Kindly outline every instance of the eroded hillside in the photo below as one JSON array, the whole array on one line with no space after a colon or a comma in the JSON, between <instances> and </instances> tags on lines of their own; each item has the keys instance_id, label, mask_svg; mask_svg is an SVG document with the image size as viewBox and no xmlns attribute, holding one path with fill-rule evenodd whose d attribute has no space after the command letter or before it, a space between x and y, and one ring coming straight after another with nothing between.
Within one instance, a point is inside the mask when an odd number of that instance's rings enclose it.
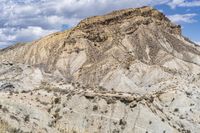
<instances>
[{"instance_id":1,"label":"eroded hillside","mask_svg":"<svg viewBox=\"0 0 200 133\"><path fill-rule=\"evenodd\" d=\"M64 32L55 33L36 41L25 44L17 45L4 49L0 51L0 88L1 92L0 107L0 117L2 121L10 126L13 131L15 129L24 132L50 132L54 133L58 132L79 132L83 133L87 132L108 133L106 132L119 133L123 132L130 133L176 133L180 132L187 133L197 133L200 129L200 105L200 47L196 45L181 35L181 27L172 23L164 14L150 7L141 7L143 8L121 10L102 16L91 17L81 21L76 27Z\"/></svg>"}]
</instances>

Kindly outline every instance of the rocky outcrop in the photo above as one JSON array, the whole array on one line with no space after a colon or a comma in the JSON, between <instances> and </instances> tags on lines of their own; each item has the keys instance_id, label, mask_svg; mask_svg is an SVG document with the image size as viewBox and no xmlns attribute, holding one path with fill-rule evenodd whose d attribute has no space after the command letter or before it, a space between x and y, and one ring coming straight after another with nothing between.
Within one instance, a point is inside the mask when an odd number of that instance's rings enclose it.
<instances>
[{"instance_id":1,"label":"rocky outcrop","mask_svg":"<svg viewBox=\"0 0 200 133\"><path fill-rule=\"evenodd\" d=\"M1 50L0 51L0 92L1 97L0 104L0 118L4 123L8 123L12 130L15 129L26 132L50 132L54 133L59 132L111 132L115 133L124 132L137 133L146 132L159 133L172 132L197 133L200 129L199 111L200 67L200 47L196 45L181 35L181 27L172 23L164 14L150 7L141 7L143 8L121 10L113 12L103 16L96 16L83 20L75 27L67 31L55 33L36 41L25 44L20 44Z\"/></svg>"}]
</instances>

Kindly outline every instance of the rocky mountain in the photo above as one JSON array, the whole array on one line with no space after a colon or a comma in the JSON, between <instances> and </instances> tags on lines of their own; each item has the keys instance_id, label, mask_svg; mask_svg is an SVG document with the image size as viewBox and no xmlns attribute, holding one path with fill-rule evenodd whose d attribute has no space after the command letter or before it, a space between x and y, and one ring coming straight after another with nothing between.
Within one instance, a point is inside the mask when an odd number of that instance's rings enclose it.
<instances>
[{"instance_id":1,"label":"rocky mountain","mask_svg":"<svg viewBox=\"0 0 200 133\"><path fill-rule=\"evenodd\" d=\"M83 133L87 132L92 133L177 133L199 133L200 127L200 47L196 45L186 38L182 36L180 26L172 23L164 14L150 7L143 7L141 8L120 10L101 16L95 16L83 20L75 27L67 31L55 33L36 41L24 44L20 44L9 47L0 51L0 116L1 120L0 129L5 132L66 133L77 132Z\"/></svg>"}]
</instances>

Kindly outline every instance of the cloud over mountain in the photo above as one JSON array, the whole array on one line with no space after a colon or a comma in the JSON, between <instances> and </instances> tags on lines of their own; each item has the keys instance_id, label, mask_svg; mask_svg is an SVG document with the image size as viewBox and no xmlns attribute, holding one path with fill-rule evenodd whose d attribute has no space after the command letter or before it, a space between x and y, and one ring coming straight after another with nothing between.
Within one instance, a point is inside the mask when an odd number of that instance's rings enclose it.
<instances>
[{"instance_id":1,"label":"cloud over mountain","mask_svg":"<svg viewBox=\"0 0 200 133\"><path fill-rule=\"evenodd\" d=\"M191 14L177 14L168 16L171 21L175 23L181 24L182 23L193 23L197 21L193 18L198 15L194 13Z\"/></svg>"},{"instance_id":2,"label":"cloud over mountain","mask_svg":"<svg viewBox=\"0 0 200 133\"><path fill-rule=\"evenodd\" d=\"M191 1L187 0L189 1L185 0L173 0L167 4L169 5L173 8L178 7L199 7L200 5L200 1L198 0L189 0Z\"/></svg>"},{"instance_id":3,"label":"cloud over mountain","mask_svg":"<svg viewBox=\"0 0 200 133\"><path fill-rule=\"evenodd\" d=\"M177 0L139 0L141 1L135 0L0 0L1 3L0 8L1 15L0 20L0 31L1 35L0 40L0 47L4 46L8 44L12 44L17 42L30 41L37 39L53 32L62 30L75 25L82 19L86 17L95 15L99 15L115 10L126 8L140 7L141 6L148 5L153 6L163 4L173 4L177 7ZM180 0L179 0L178 4L180 1L182 5L187 4ZM190 16L184 16L187 18Z\"/></svg>"}]
</instances>

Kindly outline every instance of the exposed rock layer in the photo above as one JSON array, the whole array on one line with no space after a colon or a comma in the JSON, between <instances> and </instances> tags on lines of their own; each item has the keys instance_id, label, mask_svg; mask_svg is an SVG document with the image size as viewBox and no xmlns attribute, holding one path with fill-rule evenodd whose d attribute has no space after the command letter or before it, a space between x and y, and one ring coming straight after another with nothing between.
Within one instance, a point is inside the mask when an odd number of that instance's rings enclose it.
<instances>
[{"instance_id":1,"label":"exposed rock layer","mask_svg":"<svg viewBox=\"0 0 200 133\"><path fill-rule=\"evenodd\" d=\"M103 132L111 132L115 133L120 132L150 132L154 133L169 132L192 132L197 133L200 129L199 109L200 85L200 48L190 41L181 35L181 27L171 23L165 15L154 9L149 7L141 7L143 8L121 10L113 12L107 15L88 18L82 21L75 27L67 31L53 34L34 42L13 46L0 51L0 81L1 97L0 104L3 109L0 112L1 119L7 122L13 128L19 128L23 131L48 132Z\"/></svg>"}]
</instances>

